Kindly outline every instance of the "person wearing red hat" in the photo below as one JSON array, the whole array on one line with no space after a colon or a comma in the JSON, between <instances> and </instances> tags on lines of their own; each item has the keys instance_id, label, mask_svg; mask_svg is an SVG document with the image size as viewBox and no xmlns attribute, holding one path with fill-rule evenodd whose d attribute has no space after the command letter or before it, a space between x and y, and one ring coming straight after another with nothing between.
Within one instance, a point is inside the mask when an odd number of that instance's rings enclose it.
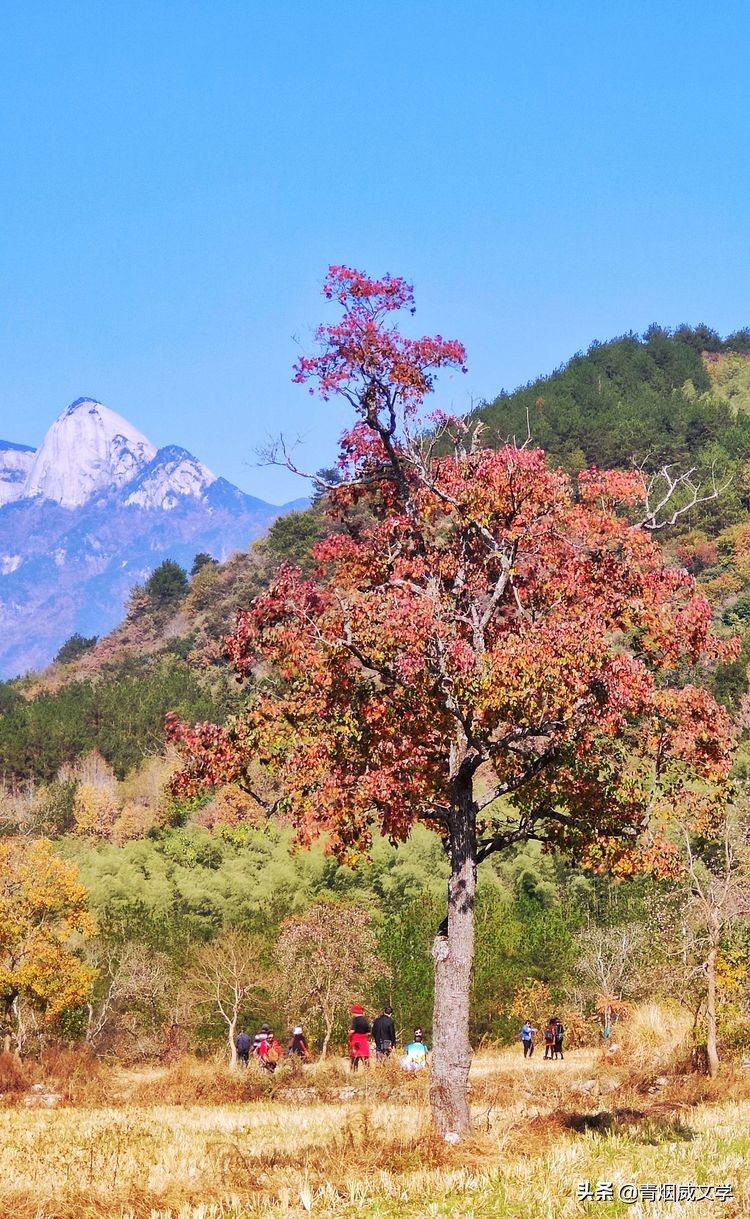
<instances>
[{"instance_id":1,"label":"person wearing red hat","mask_svg":"<svg viewBox=\"0 0 750 1219\"><path fill-rule=\"evenodd\" d=\"M359 1005L352 1005L351 1010L352 1019L350 1031L348 1035L351 1070L356 1071L361 1063L368 1064L370 1056L370 1025L364 1014L363 1008Z\"/></svg>"}]
</instances>

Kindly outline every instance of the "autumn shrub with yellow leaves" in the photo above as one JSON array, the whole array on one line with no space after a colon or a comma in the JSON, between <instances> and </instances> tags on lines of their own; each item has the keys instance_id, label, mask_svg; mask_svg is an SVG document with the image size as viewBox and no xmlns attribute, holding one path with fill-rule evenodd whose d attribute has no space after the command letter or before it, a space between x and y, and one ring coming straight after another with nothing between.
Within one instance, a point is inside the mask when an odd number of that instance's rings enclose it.
<instances>
[{"instance_id":1,"label":"autumn shrub with yellow leaves","mask_svg":"<svg viewBox=\"0 0 750 1219\"><path fill-rule=\"evenodd\" d=\"M42 1011L46 1022L51 1023L65 1011L83 1003L88 997L94 976L93 970L83 962L71 943L74 935L85 938L93 934L96 925L87 908L87 891L80 882L75 864L59 858L48 839L0 839L0 1016L5 1049L10 1049L18 1032L18 1003L23 1000Z\"/></svg>"}]
</instances>

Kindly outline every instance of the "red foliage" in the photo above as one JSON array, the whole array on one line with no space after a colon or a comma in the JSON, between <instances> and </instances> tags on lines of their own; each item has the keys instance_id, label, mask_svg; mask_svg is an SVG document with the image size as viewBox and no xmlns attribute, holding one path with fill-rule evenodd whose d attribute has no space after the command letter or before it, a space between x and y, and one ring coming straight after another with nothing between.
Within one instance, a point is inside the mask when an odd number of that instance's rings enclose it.
<instances>
[{"instance_id":1,"label":"red foliage","mask_svg":"<svg viewBox=\"0 0 750 1219\"><path fill-rule=\"evenodd\" d=\"M718 558L718 550L716 542L702 534L693 533L678 539L672 544L671 549L678 562L693 574L697 574L716 563Z\"/></svg>"},{"instance_id":2,"label":"red foliage","mask_svg":"<svg viewBox=\"0 0 750 1219\"><path fill-rule=\"evenodd\" d=\"M324 295L344 305L344 315L339 325L319 327L315 335L323 349L319 355L300 358L295 369L295 382L313 381L309 392L315 393L315 383L324 400L336 393L357 398L362 382L367 382L367 416L372 420L381 409L390 410L396 396L406 414L413 414L432 387L432 371L445 366L463 367L466 353L460 343L436 337L411 340L403 337L396 329L385 324L386 314L407 307L414 313L412 288L403 279L386 276L376 281L344 266L331 266L324 287Z\"/></svg>"},{"instance_id":3,"label":"red foliage","mask_svg":"<svg viewBox=\"0 0 750 1219\"><path fill-rule=\"evenodd\" d=\"M668 568L657 542L631 519L646 490L640 473L590 471L580 476L578 495L563 471L548 469L543 452L506 445L495 450L477 447L465 422L440 419L438 445L409 437L416 414L440 367L463 367L464 348L441 338L408 340L386 324L389 312L412 305L412 290L400 279L371 280L345 267L331 268L324 293L344 306L342 322L318 330L322 352L299 361L295 379L316 383L323 398L342 393L358 418L343 440L341 464L347 480L329 494L329 511L345 528L317 545L315 579L283 566L269 591L240 613L226 649L238 673L249 681L248 706L226 726L169 724L186 760L177 784L186 790L245 778L249 762L260 760L270 769L304 842L325 831L340 853L367 846L373 825L393 840L404 839L416 818L448 828L469 783L481 854L513 841L537 836L601 867L671 866L659 839L634 850L651 808L683 799L689 778L719 779L729 770L729 718L705 691L683 681L688 668L719 655L707 603L686 573Z\"/></svg>"}]
</instances>

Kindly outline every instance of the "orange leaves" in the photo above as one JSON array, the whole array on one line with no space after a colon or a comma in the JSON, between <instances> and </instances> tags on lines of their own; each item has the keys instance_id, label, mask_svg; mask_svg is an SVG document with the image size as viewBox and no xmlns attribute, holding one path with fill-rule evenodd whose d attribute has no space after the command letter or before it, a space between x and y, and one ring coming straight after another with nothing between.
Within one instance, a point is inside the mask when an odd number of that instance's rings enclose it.
<instances>
[{"instance_id":1,"label":"orange leaves","mask_svg":"<svg viewBox=\"0 0 750 1219\"><path fill-rule=\"evenodd\" d=\"M451 808L455 749L493 771L497 790L528 791L513 797L529 816L546 807L546 837L582 854L599 851L597 836L633 838L641 829L656 781L679 766L705 777L725 773L729 763L730 723L708 694L695 688L669 689L662 674L715 653L708 604L693 593L689 576L668 568L655 541L605 507L607 502L637 494L636 480L592 476L587 485L596 507L575 501L564 474L547 470L542 453L507 448L441 457L421 472L416 462L403 465L415 509L397 511L373 494L369 516L347 535L333 535L316 548L321 577L309 581L289 566L279 569L274 585L239 616L227 650L239 674L256 678L246 711L225 727L169 725L189 759L180 782L191 791L203 782L242 781L249 757L264 757L284 791L283 803L305 839L325 830L341 850L367 842L373 822L390 837L403 838L414 818ZM611 750L618 738L627 745L621 758Z\"/></svg>"},{"instance_id":2,"label":"orange leaves","mask_svg":"<svg viewBox=\"0 0 750 1219\"><path fill-rule=\"evenodd\" d=\"M587 844L580 858L582 865L594 871L622 878L640 875L650 875L658 879L676 881L681 873L681 862L677 848L660 833L651 838L640 841L620 841L614 836L608 839L594 840Z\"/></svg>"},{"instance_id":3,"label":"orange leaves","mask_svg":"<svg viewBox=\"0 0 750 1219\"><path fill-rule=\"evenodd\" d=\"M578 479L580 496L583 503L593 507L597 506L605 512L611 512L623 507L632 507L644 501L646 490L646 480L642 472L638 470L629 471L615 470L604 471L594 468L580 472Z\"/></svg>"},{"instance_id":4,"label":"orange leaves","mask_svg":"<svg viewBox=\"0 0 750 1219\"><path fill-rule=\"evenodd\" d=\"M631 1015L632 1005L613 994L606 994L600 993L596 995L595 1010L598 1015L608 1017L609 1022L624 1021Z\"/></svg>"},{"instance_id":5,"label":"orange leaves","mask_svg":"<svg viewBox=\"0 0 750 1219\"><path fill-rule=\"evenodd\" d=\"M509 1015L523 1021L530 1019L541 1024L549 1019L549 1014L552 1009L552 998L549 988L545 982L537 979L530 978L516 989L510 1004L507 1010Z\"/></svg>"},{"instance_id":6,"label":"orange leaves","mask_svg":"<svg viewBox=\"0 0 750 1219\"><path fill-rule=\"evenodd\" d=\"M230 730L205 722L191 727L181 722L175 713L169 713L165 721L165 730L167 739L190 761L174 778L171 786L176 793L187 796L195 795L205 787L235 781L240 777L243 767L242 753L235 736Z\"/></svg>"},{"instance_id":7,"label":"orange leaves","mask_svg":"<svg viewBox=\"0 0 750 1219\"><path fill-rule=\"evenodd\" d=\"M718 781L727 776L731 764L732 724L728 714L706 690L693 686L686 686L678 689L659 690L654 694L653 707L659 734L658 750L662 765L679 762L692 772L707 780Z\"/></svg>"}]
</instances>

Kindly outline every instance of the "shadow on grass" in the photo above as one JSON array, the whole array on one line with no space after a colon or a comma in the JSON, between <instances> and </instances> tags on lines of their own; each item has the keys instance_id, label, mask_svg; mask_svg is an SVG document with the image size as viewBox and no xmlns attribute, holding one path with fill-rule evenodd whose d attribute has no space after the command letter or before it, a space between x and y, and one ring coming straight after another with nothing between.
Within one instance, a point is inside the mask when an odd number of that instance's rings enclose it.
<instances>
[{"instance_id":1,"label":"shadow on grass","mask_svg":"<svg viewBox=\"0 0 750 1219\"><path fill-rule=\"evenodd\" d=\"M590 1133L605 1135L625 1134L634 1141L647 1145L656 1145L675 1142L688 1142L694 1140L695 1132L677 1117L655 1117L640 1110L629 1108L618 1108L611 1111L601 1111L594 1113L561 1113L561 1123L564 1128L575 1133Z\"/></svg>"}]
</instances>

